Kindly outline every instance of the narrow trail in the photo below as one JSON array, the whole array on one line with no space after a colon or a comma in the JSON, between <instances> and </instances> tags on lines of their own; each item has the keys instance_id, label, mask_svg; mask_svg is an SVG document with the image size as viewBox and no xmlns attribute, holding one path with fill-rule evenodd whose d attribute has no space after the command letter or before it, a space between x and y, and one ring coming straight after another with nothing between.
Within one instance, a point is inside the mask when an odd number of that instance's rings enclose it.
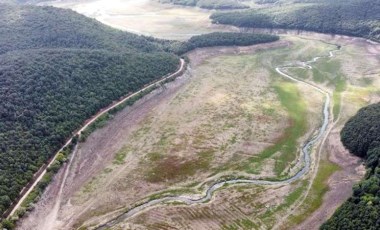
<instances>
[{"instance_id":1,"label":"narrow trail","mask_svg":"<svg viewBox=\"0 0 380 230\"><path fill-rule=\"evenodd\" d=\"M332 58L335 52L339 50L339 47L335 50L330 51L328 56L318 56L309 61L303 62L299 65L296 64L292 65L277 67L275 69L277 73L283 77L311 88L319 92L325 96L325 100L322 114L323 118L322 125L320 126L317 134L305 142L302 147L299 161L302 161L302 168L295 174L287 179L281 180L271 180L249 179L233 179L216 182L207 189L204 196L200 198L194 198L200 194L189 196L180 195L178 196L168 196L151 200L142 204L140 204L111 220L94 228L99 230L106 229L126 220L131 217L150 208L166 202L181 202L189 205L194 204L198 204L210 201L214 192L225 185L240 184L265 185L284 185L289 184L299 179L310 171L311 159L310 155L316 143L323 140L331 120L331 111L330 107L331 99L329 92L316 85L298 79L284 72L286 69L295 68L299 68L312 69L311 64L322 58Z\"/></svg>"},{"instance_id":2,"label":"narrow trail","mask_svg":"<svg viewBox=\"0 0 380 230\"><path fill-rule=\"evenodd\" d=\"M57 197L56 197L54 206L53 207L48 216L46 216L44 224L42 229L48 230L52 230L54 229L61 203L63 191L64 186L65 186L68 175L70 171L71 165L75 157L78 150L78 145L76 145L73 151L73 153L68 161L66 166L65 167L64 176L60 185L60 186Z\"/></svg>"},{"instance_id":3,"label":"narrow trail","mask_svg":"<svg viewBox=\"0 0 380 230\"><path fill-rule=\"evenodd\" d=\"M131 98L139 94L153 86L157 84L160 84L171 78L175 77L184 71L186 64L184 59L180 59L179 67L176 72L165 76L159 80L152 83L143 88L136 92L124 97L116 103L113 104L102 110L95 115L82 126L79 130L75 132L67 142L58 150L54 156L47 165L40 168L44 169L41 173L33 182L33 183L27 191L19 200L15 206L7 217L13 216L16 211L21 205L26 198L33 190L47 172L47 168L51 166L60 152L64 150L63 149L71 144L73 139L76 135L80 135L83 131L96 121L98 118L114 108L122 104Z\"/></svg>"}]
</instances>

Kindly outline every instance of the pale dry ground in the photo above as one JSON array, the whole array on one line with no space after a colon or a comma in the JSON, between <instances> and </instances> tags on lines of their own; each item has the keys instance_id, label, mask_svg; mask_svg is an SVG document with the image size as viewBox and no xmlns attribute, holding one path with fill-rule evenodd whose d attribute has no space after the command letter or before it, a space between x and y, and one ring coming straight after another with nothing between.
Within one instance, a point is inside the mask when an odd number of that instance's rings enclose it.
<instances>
[{"instance_id":1,"label":"pale dry ground","mask_svg":"<svg viewBox=\"0 0 380 230\"><path fill-rule=\"evenodd\" d=\"M137 105L120 113L104 128L95 132L80 148L74 161L64 188L58 220L52 223L44 217L53 206L61 172L49 187L34 211L20 224L20 229L40 229L42 225L48 229L67 229L75 223L86 220L91 217L133 204L154 192L164 189L173 184L177 186L204 180L213 172L235 157L242 159L258 153L278 138L287 122L286 113L281 107L273 90L269 88L269 75L265 69L256 67L253 63L258 59L254 56L226 56L212 59L194 68L192 72L193 77L180 79L168 85L164 91ZM175 170L164 174L168 168ZM166 175L163 177L157 176L153 173ZM251 50L256 50L258 46L254 46ZM113 160L116 153L118 160ZM281 42L277 46L284 46Z\"/></svg>"},{"instance_id":2,"label":"pale dry ground","mask_svg":"<svg viewBox=\"0 0 380 230\"><path fill-rule=\"evenodd\" d=\"M92 18L94 18L107 25L130 32L167 39L185 40L195 35L217 31L223 31L238 30L228 26L217 25L211 24L209 17L213 11L190 7L184 7L176 5L165 4L161 4L154 0L83 0L79 1L67 0L62 1L51 1L40 3L44 5L51 5L56 7L73 9L73 10Z\"/></svg>"},{"instance_id":3,"label":"pale dry ground","mask_svg":"<svg viewBox=\"0 0 380 230\"><path fill-rule=\"evenodd\" d=\"M74 161L64 188L58 220L46 220L46 216L53 207L59 191L60 180L63 176L63 169L57 176L31 214L21 222L20 229L69 229L73 224L82 222L90 218L121 207L126 207L156 191L164 189L174 181L151 183L146 182L149 171L139 170L141 166L153 168L149 163L150 159L141 157L139 153L123 147L130 143L130 137L148 142L161 141L161 137L166 138L165 134L178 133L177 129L161 130L157 125L151 138L142 127L163 121L156 116L168 116L168 121L173 114L186 115L181 106L171 114L163 113L178 93L183 91L190 78L183 78L170 85L163 93L156 92L129 110L122 111L106 128L97 131L81 147ZM363 176L363 168L358 160L345 151L339 140L339 132L344 122L362 106L379 101L380 78L379 73L379 45L369 44L361 39L317 34L308 32L302 33L291 31L276 31L281 34L293 34L298 36L286 36L287 43L293 47L263 55L259 52L262 68L253 72L268 75L268 69L280 64L289 64L296 60L306 60L319 55L325 55L333 47L321 44L314 39L344 45L336 58L341 63L341 70L345 77L349 79L349 86L343 94L340 118L328 139L321 157L342 166L342 170L332 175L328 182L329 190L324 197L322 206L301 225L298 229L317 229L351 193L351 186ZM167 206L154 208L135 217L119 226L128 226L132 229L174 229L206 229L218 229L222 226L236 226L240 229L246 229L250 227L267 229L288 213L301 214L303 209L296 208L300 199L293 203L288 204L286 198L289 193L295 192L302 186L302 191L306 190L304 184L297 183L288 186L264 188L254 186L229 188L219 191L210 203L188 207L182 206ZM229 31L237 29L210 24L208 17L212 11L153 3L149 0L100 0L68 1L47 2L47 4L72 9L114 27L141 34L171 39L186 39L197 34L223 30ZM305 88L299 88L308 104L308 127L315 127L320 120L321 97ZM200 64L201 57L217 56L227 53L237 54L251 52L250 48L218 48L198 50L192 59L194 65ZM217 135L218 129L212 130L199 124L198 131L193 136L206 132L211 137L218 136L220 142L207 142L207 147L219 144L231 137L231 133ZM245 145L238 142L226 148L226 152L240 148L252 151L258 151L268 145L257 146ZM192 151L183 146L181 158L174 160L175 164L190 162L204 164L186 154ZM219 101L230 102L231 98L223 97L226 93L210 89L215 97L209 97L208 103L212 105ZM213 160L207 160L205 164L222 165L228 159L228 155L220 155L213 153ZM273 176L273 160L264 161L261 175ZM199 170L192 176L200 180L205 178L211 173ZM122 165L112 163L117 153L121 156L127 154ZM168 139L176 145L183 145L183 138L173 139L169 134ZM135 144L135 148L147 149L154 148L141 142L141 146ZM156 162L165 168L174 162ZM219 75L219 73L205 67L209 74ZM102 217L89 220L95 223L105 219ZM320 84L332 92L334 87L324 84ZM314 129L309 129L308 134L299 140L300 144ZM259 81L257 86L263 86L269 82ZM239 153L242 160L249 156ZM181 183L175 182L174 188L180 187ZM259 47L270 48L270 43ZM104 217L107 219L121 210ZM132 135L137 132L141 133L140 137ZM181 185L191 185L185 182L185 177ZM285 221L283 226L293 226ZM231 111L220 109L219 113ZM230 75L239 75L231 71ZM310 180L310 174L304 181ZM231 64L238 64L235 59ZM159 155L151 154L152 158ZM241 68L247 73L248 69ZM212 62L203 64L216 64Z\"/></svg>"},{"instance_id":4,"label":"pale dry ground","mask_svg":"<svg viewBox=\"0 0 380 230\"><path fill-rule=\"evenodd\" d=\"M212 201L206 204L193 205L189 206L179 204L175 205L165 205L152 208L147 211L113 227L112 229L218 229L231 227L231 229L270 229L273 225L279 219L292 208L294 201L290 194L298 194L298 197L305 189L305 183L301 181L290 185L277 187L242 186L235 186L232 188L223 189L216 193ZM328 50L332 48L328 45L321 44L319 41L307 41L294 37L288 37L286 43L289 44L294 44L289 47L278 50L260 52L257 58L258 65L269 70L279 62L288 64L293 60L308 59L309 55L306 51L321 55L325 55ZM309 130L307 134L299 140L300 144L307 139L319 124L321 120L320 115L323 103L323 99L322 95L305 87L301 84L298 88L303 98L307 104L308 111L307 116ZM196 50L192 53L191 57L196 57L195 63L203 62L206 56L220 55L224 52L229 52L235 54L246 53L244 49L230 48L212 48ZM263 162L264 167L262 173L273 170L272 159ZM272 80L282 80L279 76L272 77ZM304 180L310 180L309 175Z\"/></svg>"},{"instance_id":5,"label":"pale dry ground","mask_svg":"<svg viewBox=\"0 0 380 230\"><path fill-rule=\"evenodd\" d=\"M270 229L273 224L281 220L284 215L290 212L296 215L302 215L302 211L306 211L304 205L298 210L300 198L294 204L290 202L289 194L297 194L297 187L303 191L302 184L294 184L278 188L262 188L255 186L248 186L244 192L238 186L234 189L224 189L217 193L212 201L207 204L185 206L180 204L159 206L132 218L128 221L117 225L112 229L216 229L232 227L239 229ZM329 190L323 198L321 206L300 225L296 229L317 229L351 194L352 185L361 179L364 174L364 168L360 160L347 152L339 140L339 133L342 127L341 125L361 107L367 104L379 101L379 66L378 46L371 44L360 39L355 39L337 36L333 38L326 36L318 36L317 38L328 42L344 44L341 52L337 53L337 59L343 63L341 69L345 74L349 87L342 100L342 111L321 152L322 161L327 159L341 167L339 171L333 174L327 182ZM310 117L314 115L314 119L309 119L309 124L315 125L320 115L321 101L319 97L303 87L301 91L308 104ZM373 81L368 85L363 85L361 79L370 70ZM276 227L288 229L295 223L290 223L285 220L283 224L279 223ZM343 61L354 58L360 59L355 66L349 65ZM363 94L347 97L353 93L351 87ZM321 85L333 93L333 86L323 84ZM312 156L315 165L317 155L315 151ZM312 176L315 171L305 178L305 183ZM346 50L355 50L355 56ZM293 44L299 38L291 38ZM302 49L298 53L302 54L306 50ZM320 47L322 53L327 49ZM348 75L345 71L353 71ZM306 200L306 206L310 201ZM203 53L198 51L198 55Z\"/></svg>"},{"instance_id":6,"label":"pale dry ground","mask_svg":"<svg viewBox=\"0 0 380 230\"><path fill-rule=\"evenodd\" d=\"M66 229L77 221L81 222L97 215L128 206L156 191L162 190L176 181L174 188L190 184L195 177L199 182L209 176L213 169L225 163L237 149L246 149L247 147L239 135L239 128L248 124L236 119L235 112L247 111L254 114L269 105L262 103L263 97L258 89L270 83L269 66L290 62L294 60L306 60L310 57L307 51L323 56L331 47L322 45L317 41L310 41L288 36L287 42L279 42L278 46L282 46L281 50L257 51L257 47L271 48L271 45L254 46L251 50L258 52L256 56L247 55L241 56L225 56L207 59L207 55L221 55L221 51L234 54L251 52L246 48L215 48L195 51L192 60L194 67L194 79L177 81L160 94L153 97L142 105L136 107L127 115L123 112L104 129L95 132L82 147L66 184L57 223L49 227L55 229L61 227ZM211 230L228 223L238 225L243 219L249 219L254 225L266 228L274 224L293 204L282 205L286 200L286 195L295 191L301 184L295 184L278 188L266 188L260 190L267 200L255 195L250 195L247 191L255 192L258 188L252 187L244 192L226 189L209 204L213 207L223 203L230 196L237 200L246 196L250 196L249 202L255 209L255 215L243 215L238 213L228 219L224 210L229 210L229 203L221 207L220 218L213 221L209 219L205 222L210 222ZM173 178L170 173L167 178L158 178L158 181L169 178L168 182L148 183L152 178L151 169L158 169L160 172L173 164L187 167L198 163L194 157L194 146L200 146L202 151L221 146L230 139L236 140L224 149L224 153L215 151L211 160L207 159L206 164L212 170L204 170L186 171L194 178L181 178L181 167L177 168ZM54 181L37 208L22 224L22 229L36 229L45 222L44 217L49 209L49 199L54 198L54 187L59 185ZM322 102L322 96L301 87L300 91L307 102L309 110L308 117L309 127L315 127L320 120L320 113ZM237 123L237 129L227 123L227 131L222 129L224 120L218 121L218 116L210 117L213 113L225 117L232 113L231 123ZM231 76L245 78L261 76L248 84L236 88L236 79L230 80ZM125 164L109 163L118 151L126 154ZM162 156L172 156L172 147L181 154L173 161L161 161ZM271 175L273 165L268 160L264 165L263 175ZM143 216L161 215L163 208L154 208ZM248 151L260 151L260 146L248 145ZM147 217L146 226L160 224ZM256 114L261 124L265 128L270 127L263 122L260 114ZM185 124L178 129L177 117ZM251 97L255 99L247 102L239 97ZM185 210L200 209L196 206L187 208L180 207ZM134 227L140 226L136 215L137 222L131 221ZM94 218L87 223L97 222L103 219ZM188 222L184 213L180 220ZM206 100L197 99L197 95L201 95ZM198 143L192 143L198 139L206 140ZM274 212L265 212L269 206ZM161 153L151 152L159 148ZM239 153L243 159L249 156ZM187 81L191 81L183 87L180 86ZM236 89L225 88L226 84ZM279 107L279 104L273 104L268 106ZM209 209L208 204L202 205L202 207ZM196 228L197 221L190 225ZM266 136L258 136L253 135L254 139ZM246 90L247 94L241 93L242 89ZM162 214L161 221L165 220L164 214ZM179 221L172 226L176 226L182 222ZM109 214L108 218L119 211ZM226 218L230 221L219 221ZM292 43L291 47L283 47ZM279 123L274 120L266 120L272 122ZM176 208L170 207L168 212ZM199 218L205 218L198 213ZM197 138L200 134L203 138ZM272 98L267 96L266 100ZM204 163L200 162L202 168Z\"/></svg>"},{"instance_id":7,"label":"pale dry ground","mask_svg":"<svg viewBox=\"0 0 380 230\"><path fill-rule=\"evenodd\" d=\"M340 63L341 67L340 69L347 81L347 89L343 92L341 101L342 106L339 117L326 141L323 158L328 159L342 168L330 177L328 181L329 190L323 198L323 204L296 229L316 229L333 214L337 207L341 205L352 193L352 186L364 176L365 170L360 159L350 154L341 143L339 134L345 122L358 111L357 110L366 105L380 101L380 44L378 44L360 39L337 36L333 39L329 39L330 42L337 43L342 45L341 51L337 53L337 59Z\"/></svg>"}]
</instances>

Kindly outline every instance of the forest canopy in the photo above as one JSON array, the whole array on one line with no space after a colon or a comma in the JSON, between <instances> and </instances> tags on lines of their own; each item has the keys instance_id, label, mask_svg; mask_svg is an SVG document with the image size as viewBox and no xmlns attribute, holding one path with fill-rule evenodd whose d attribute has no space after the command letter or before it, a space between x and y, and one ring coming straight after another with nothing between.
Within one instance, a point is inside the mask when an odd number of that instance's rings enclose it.
<instances>
[{"instance_id":1,"label":"forest canopy","mask_svg":"<svg viewBox=\"0 0 380 230\"><path fill-rule=\"evenodd\" d=\"M276 28L287 29L303 30L334 34L338 34L368 38L373 40L380 41L380 1L374 0L301 0L288 3L283 3L274 5L270 7L259 9L250 9L241 11L217 12L211 15L212 23L226 24L240 27L255 28L267 28L272 29Z\"/></svg>"},{"instance_id":2,"label":"forest canopy","mask_svg":"<svg viewBox=\"0 0 380 230\"><path fill-rule=\"evenodd\" d=\"M243 46L256 45L254 44L273 42L279 40L279 36L275 35L264 34L244 33L215 32L214 33L204 34L191 37L188 41L179 43L176 45L172 44L171 48L173 52L179 54L183 54L187 52L196 48L208 47L217 46Z\"/></svg>"},{"instance_id":3,"label":"forest canopy","mask_svg":"<svg viewBox=\"0 0 380 230\"><path fill-rule=\"evenodd\" d=\"M197 36L185 42L161 40L120 31L104 25L97 21L78 14L71 10L37 6L0 4L0 160L0 212L4 213L11 204L17 199L20 192L38 170L43 165L58 151L69 137L90 117L103 108L124 96L137 90L169 73L173 72L179 67L179 57L175 54L181 54L198 47L206 47L220 45L250 45L278 40L278 36L270 35L231 33L215 33Z\"/></svg>"},{"instance_id":4,"label":"forest canopy","mask_svg":"<svg viewBox=\"0 0 380 230\"><path fill-rule=\"evenodd\" d=\"M23 187L32 179L33 175L63 144L82 123L102 108L123 96L139 89L145 85L177 69L180 60L177 56L164 51L165 42L116 30L72 11L50 7L0 5L0 160L0 212L3 213L16 198Z\"/></svg>"},{"instance_id":5,"label":"forest canopy","mask_svg":"<svg viewBox=\"0 0 380 230\"><path fill-rule=\"evenodd\" d=\"M334 214L328 221L321 226L322 230L341 229L355 230L360 229L373 230L380 229L380 141L380 102L369 106L362 109L346 123L341 133L341 138L342 142L349 151L358 156L364 158L367 169L367 173L365 179L353 187L353 194Z\"/></svg>"}]
</instances>

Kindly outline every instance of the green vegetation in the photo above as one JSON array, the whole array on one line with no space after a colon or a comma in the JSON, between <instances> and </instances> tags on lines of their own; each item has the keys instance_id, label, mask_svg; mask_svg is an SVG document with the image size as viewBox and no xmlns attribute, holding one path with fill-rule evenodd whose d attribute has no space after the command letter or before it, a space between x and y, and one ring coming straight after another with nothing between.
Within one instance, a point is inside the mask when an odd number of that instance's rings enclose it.
<instances>
[{"instance_id":1,"label":"green vegetation","mask_svg":"<svg viewBox=\"0 0 380 230\"><path fill-rule=\"evenodd\" d=\"M273 42L279 40L279 36L273 35L260 34L244 33L237 33L217 32L202 35L194 36L186 42L176 44L173 44L171 49L178 54L183 54L189 51L197 48L217 46L243 46L256 45L254 44Z\"/></svg>"},{"instance_id":2,"label":"green vegetation","mask_svg":"<svg viewBox=\"0 0 380 230\"><path fill-rule=\"evenodd\" d=\"M0 98L2 102L0 106L0 212L3 213L16 198L23 187L32 179L34 174L63 144L82 123L102 108L125 95L141 88L145 85L177 69L178 65L178 57L164 51L165 42L115 30L71 11L49 7L20 6L0 5Z\"/></svg>"},{"instance_id":3,"label":"green vegetation","mask_svg":"<svg viewBox=\"0 0 380 230\"><path fill-rule=\"evenodd\" d=\"M32 179L34 174L86 120L111 103L176 70L178 66L178 57L173 52L181 53L177 47L185 47L182 52L199 47L222 45L248 45L278 40L278 36L217 33L195 37L184 43L166 41L132 34L116 30L69 10L46 7L11 5L1 4L0 12L0 98L3 103L0 106L0 159L2 159L0 167L0 212L4 213L16 198L21 190ZM99 118L82 133L81 142L96 128L102 127L118 111L131 104L156 87L154 86L113 109ZM191 174L197 166L206 167L207 161L198 159L183 166ZM121 158L114 162L121 162Z\"/></svg>"},{"instance_id":4,"label":"green vegetation","mask_svg":"<svg viewBox=\"0 0 380 230\"><path fill-rule=\"evenodd\" d=\"M344 79L340 78L336 81L335 88L335 90L333 94L333 103L334 101L333 111L334 121L338 118L341 108L341 96L342 92L344 92L346 88L346 82Z\"/></svg>"},{"instance_id":5,"label":"green vegetation","mask_svg":"<svg viewBox=\"0 0 380 230\"><path fill-rule=\"evenodd\" d=\"M369 157L368 153L380 145L380 121L379 117L380 113L380 103L374 104L362 109L353 117L348 121L342 130L341 135L341 139L343 143L348 149L352 153L360 157Z\"/></svg>"},{"instance_id":6,"label":"green vegetation","mask_svg":"<svg viewBox=\"0 0 380 230\"><path fill-rule=\"evenodd\" d=\"M380 118L380 102L361 109L358 113L347 122L341 133L341 139L344 145L354 154L365 159L367 169L367 173L365 179L353 187L353 194L334 214L328 221L321 226L321 229L380 229L380 223L379 219L380 213Z\"/></svg>"},{"instance_id":7,"label":"green vegetation","mask_svg":"<svg viewBox=\"0 0 380 230\"><path fill-rule=\"evenodd\" d=\"M297 141L305 132L307 128L306 111L306 105L295 84L289 82L281 81L274 85L281 103L287 110L290 118L289 123L290 125L286 128L282 137L273 145L267 148L262 152L256 156L250 158L248 164L244 166L248 171L248 172L255 173L257 166L264 160L272 156L276 153L280 153L281 154L273 158L276 160L275 167L275 173L279 176L284 173L284 169L288 166L289 162L292 162L297 156L297 148L298 146Z\"/></svg>"},{"instance_id":8,"label":"green vegetation","mask_svg":"<svg viewBox=\"0 0 380 230\"><path fill-rule=\"evenodd\" d=\"M191 6L195 6L206 9L242 9L249 8L248 6L243 4L238 0L160 0L161 3L169 3L178 5Z\"/></svg>"},{"instance_id":9,"label":"green vegetation","mask_svg":"<svg viewBox=\"0 0 380 230\"><path fill-rule=\"evenodd\" d=\"M214 13L211 17L214 23L227 24L241 27L262 28L267 28L272 29L276 28L315 31L323 33L338 34L368 38L373 40L380 41L380 2L376 0L336 0L332 1L326 0L302 0L295 2L291 1L268 8L258 9L251 9L242 11L224 12L220 12Z\"/></svg>"},{"instance_id":10,"label":"green vegetation","mask_svg":"<svg viewBox=\"0 0 380 230\"><path fill-rule=\"evenodd\" d=\"M40 182L38 182L36 186L23 201L20 206L12 217L11 219L6 219L2 221L2 225L7 229L15 229L15 221L24 216L26 212L32 210L34 207L34 203L39 200L41 196L45 189L51 181L54 175L67 160L70 154L77 143L78 137L76 136L73 140L71 144L66 147L59 153L54 161L47 169L47 173L43 176Z\"/></svg>"},{"instance_id":11,"label":"green vegetation","mask_svg":"<svg viewBox=\"0 0 380 230\"><path fill-rule=\"evenodd\" d=\"M306 181L305 181L296 185L296 186L288 195L284 197L284 202L277 206L272 208L267 209L261 216L260 219L264 221L268 225L266 226L271 225L275 222L276 218L275 216L279 213L287 210L300 198L307 187L307 185Z\"/></svg>"},{"instance_id":12,"label":"green vegetation","mask_svg":"<svg viewBox=\"0 0 380 230\"><path fill-rule=\"evenodd\" d=\"M197 154L197 158L189 160L185 158L176 156L162 157L154 161L155 165L149 171L146 176L146 180L153 183L171 180L177 180L182 179L195 174L199 170L204 170L210 168L210 163L214 156L214 152L210 151L205 151Z\"/></svg>"},{"instance_id":13,"label":"green vegetation","mask_svg":"<svg viewBox=\"0 0 380 230\"><path fill-rule=\"evenodd\" d=\"M300 207L301 212L298 214L289 216L289 221L293 224L299 224L309 216L322 205L323 199L324 194L328 191L328 187L327 182L331 175L339 169L339 167L327 160L322 160L319 165L318 172L312 184L309 192L305 200Z\"/></svg>"}]
</instances>

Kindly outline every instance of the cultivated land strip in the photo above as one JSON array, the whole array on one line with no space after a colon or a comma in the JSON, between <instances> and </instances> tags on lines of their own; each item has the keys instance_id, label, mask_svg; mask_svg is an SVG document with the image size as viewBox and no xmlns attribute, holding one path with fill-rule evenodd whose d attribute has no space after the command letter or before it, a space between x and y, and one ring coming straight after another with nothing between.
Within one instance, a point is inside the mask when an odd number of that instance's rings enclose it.
<instances>
[{"instance_id":1,"label":"cultivated land strip","mask_svg":"<svg viewBox=\"0 0 380 230\"><path fill-rule=\"evenodd\" d=\"M27 197L33 190L36 186L42 179L47 172L47 168L51 166L54 162L58 155L63 149L71 144L74 137L81 134L81 133L92 124L100 117L111 110L122 104L133 97L141 93L157 84L162 83L169 79L177 76L183 72L186 66L185 60L181 59L180 58L180 62L178 70L176 72L166 76L157 81L150 84L138 91L127 96L123 98L117 102L100 111L83 125L78 131L74 133L71 137L62 147L62 148L57 151L53 158L51 158L48 164L41 167L41 169L37 172L40 172L39 176L34 181L29 183L33 183L25 193L26 186L19 194L23 194L7 217L7 218L13 215Z\"/></svg>"},{"instance_id":2,"label":"cultivated land strip","mask_svg":"<svg viewBox=\"0 0 380 230\"><path fill-rule=\"evenodd\" d=\"M157 198L141 204L137 204L134 208L130 209L126 212L107 222L94 228L97 229L106 229L126 220L127 219L148 209L166 202L180 202L189 205L194 204L198 204L210 201L214 192L218 189L226 185L237 184L269 185L282 185L289 184L299 179L310 171L311 159L310 155L316 143L323 140L331 120L331 111L330 106L331 102L331 98L329 93L323 89L311 83L300 80L285 73L284 70L291 68L301 68L312 69L311 64L316 62L319 58L332 58L337 50L330 51L328 56L318 56L307 62L301 62L301 66L296 64L293 65L283 66L275 68L276 72L283 77L312 88L325 96L325 101L323 109L323 122L317 134L303 144L299 161L302 165L302 167L295 175L283 180L271 180L249 179L234 179L217 181L206 190L205 195L200 198L196 198L196 195L192 196L185 196L181 195L177 196L168 196Z\"/></svg>"}]
</instances>

